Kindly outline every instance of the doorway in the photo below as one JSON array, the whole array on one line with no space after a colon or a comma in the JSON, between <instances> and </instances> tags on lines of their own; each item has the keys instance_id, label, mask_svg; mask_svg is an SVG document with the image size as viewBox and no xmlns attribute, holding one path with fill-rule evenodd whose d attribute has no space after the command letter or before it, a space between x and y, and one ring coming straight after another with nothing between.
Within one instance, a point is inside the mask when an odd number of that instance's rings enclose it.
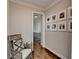
<instances>
[{"instance_id":1,"label":"doorway","mask_svg":"<svg viewBox=\"0 0 79 59\"><path fill-rule=\"evenodd\" d=\"M45 47L45 17L44 13L40 12L32 12L32 51L34 51L34 45L35 47L34 43L37 42L43 47ZM37 24L36 25L36 23L37 23Z\"/></svg>"},{"instance_id":2,"label":"doorway","mask_svg":"<svg viewBox=\"0 0 79 59\"><path fill-rule=\"evenodd\" d=\"M42 40L42 15L37 13L33 13L33 43L39 42L37 43L41 44Z\"/></svg>"},{"instance_id":3,"label":"doorway","mask_svg":"<svg viewBox=\"0 0 79 59\"><path fill-rule=\"evenodd\" d=\"M36 57L38 49L43 45L41 45L43 40L43 38L42 40L43 34L43 27L42 29L43 25L42 23L43 19L43 15L38 13L33 13L33 52L32 57L33 59L37 59L37 57Z\"/></svg>"}]
</instances>

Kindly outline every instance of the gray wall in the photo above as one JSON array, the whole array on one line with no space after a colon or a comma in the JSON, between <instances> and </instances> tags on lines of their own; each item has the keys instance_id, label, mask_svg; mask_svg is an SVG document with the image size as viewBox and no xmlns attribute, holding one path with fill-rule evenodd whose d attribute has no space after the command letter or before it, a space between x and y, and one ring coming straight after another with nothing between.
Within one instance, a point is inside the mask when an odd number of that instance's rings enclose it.
<instances>
[{"instance_id":1,"label":"gray wall","mask_svg":"<svg viewBox=\"0 0 79 59\"><path fill-rule=\"evenodd\" d=\"M56 52L58 54L67 58L67 59L71 59L71 45L72 37L72 33L70 32L46 32L45 35L46 40L45 41L45 46L52 51ZM50 9L45 12L46 17L55 13L57 13L62 10L66 9L67 7L71 6L71 0L62 0L56 4L50 8Z\"/></svg>"}]
</instances>

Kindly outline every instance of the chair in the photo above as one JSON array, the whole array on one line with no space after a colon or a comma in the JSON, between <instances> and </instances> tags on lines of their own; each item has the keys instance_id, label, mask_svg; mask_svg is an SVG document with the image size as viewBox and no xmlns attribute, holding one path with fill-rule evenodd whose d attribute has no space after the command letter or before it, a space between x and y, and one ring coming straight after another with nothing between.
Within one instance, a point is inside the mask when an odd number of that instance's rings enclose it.
<instances>
[{"instance_id":1,"label":"chair","mask_svg":"<svg viewBox=\"0 0 79 59\"><path fill-rule=\"evenodd\" d=\"M8 37L8 41L10 48L11 59L28 59L26 58L31 59L31 48L28 46L31 46L27 43L25 44L27 44L26 46L23 42L23 38L22 40L21 34L16 34L12 35L9 35Z\"/></svg>"},{"instance_id":2,"label":"chair","mask_svg":"<svg viewBox=\"0 0 79 59\"><path fill-rule=\"evenodd\" d=\"M23 39L21 38L21 34L17 34L13 35L9 35L8 38L8 43L10 47L10 51L12 58L13 59L15 59L15 56L19 54L21 55L23 54L19 51L22 51L24 49L23 44Z\"/></svg>"}]
</instances>

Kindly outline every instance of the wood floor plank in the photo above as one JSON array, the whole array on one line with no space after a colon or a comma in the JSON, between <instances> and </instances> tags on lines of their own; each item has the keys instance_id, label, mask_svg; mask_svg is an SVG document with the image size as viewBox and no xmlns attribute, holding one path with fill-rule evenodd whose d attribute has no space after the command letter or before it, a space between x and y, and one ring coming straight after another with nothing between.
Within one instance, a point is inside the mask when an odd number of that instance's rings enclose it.
<instances>
[{"instance_id":1,"label":"wood floor plank","mask_svg":"<svg viewBox=\"0 0 79 59\"><path fill-rule=\"evenodd\" d=\"M53 54L47 52L46 49L45 49L37 42L35 42L34 45L34 51L32 55L32 59L62 59Z\"/></svg>"}]
</instances>

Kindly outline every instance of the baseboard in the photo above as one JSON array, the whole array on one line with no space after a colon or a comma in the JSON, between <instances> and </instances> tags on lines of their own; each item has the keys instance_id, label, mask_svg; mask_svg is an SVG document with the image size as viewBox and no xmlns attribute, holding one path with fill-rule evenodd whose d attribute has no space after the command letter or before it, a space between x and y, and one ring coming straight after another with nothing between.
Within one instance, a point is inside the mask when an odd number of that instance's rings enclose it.
<instances>
[{"instance_id":1,"label":"baseboard","mask_svg":"<svg viewBox=\"0 0 79 59\"><path fill-rule=\"evenodd\" d=\"M55 55L62 59L68 59L66 57L60 54L55 51L54 51L47 47L43 47L48 50Z\"/></svg>"},{"instance_id":2,"label":"baseboard","mask_svg":"<svg viewBox=\"0 0 79 59\"><path fill-rule=\"evenodd\" d=\"M48 51L49 55L53 56L52 55L56 57L56 59L62 59L60 57L50 51L46 48L44 48L47 53Z\"/></svg>"}]
</instances>

